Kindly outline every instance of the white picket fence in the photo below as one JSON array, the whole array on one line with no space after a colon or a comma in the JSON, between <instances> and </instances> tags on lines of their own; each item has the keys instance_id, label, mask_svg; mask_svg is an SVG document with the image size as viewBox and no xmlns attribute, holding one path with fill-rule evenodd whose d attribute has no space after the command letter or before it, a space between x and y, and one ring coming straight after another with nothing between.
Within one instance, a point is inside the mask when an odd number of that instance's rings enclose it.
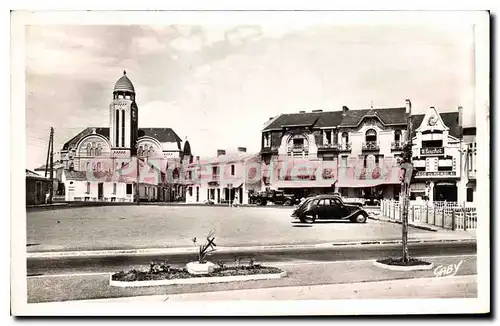
<instances>
[{"instance_id":1,"label":"white picket fence","mask_svg":"<svg viewBox=\"0 0 500 326\"><path fill-rule=\"evenodd\" d=\"M477 228L477 215L476 208L472 207L464 207L459 205L455 202L436 202L432 203L426 202L423 204L418 204L410 203L410 206L408 214L408 222L418 222L453 230L469 230ZM390 219L402 221L402 206L401 202L393 200L383 200L381 203L381 214Z\"/></svg>"}]
</instances>

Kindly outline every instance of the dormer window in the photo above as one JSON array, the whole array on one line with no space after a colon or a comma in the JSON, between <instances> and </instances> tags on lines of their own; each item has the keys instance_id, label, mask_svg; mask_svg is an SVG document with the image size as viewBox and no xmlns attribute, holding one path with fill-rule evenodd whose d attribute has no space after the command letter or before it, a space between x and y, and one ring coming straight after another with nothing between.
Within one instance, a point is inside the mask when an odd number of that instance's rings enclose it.
<instances>
[{"instance_id":1,"label":"dormer window","mask_svg":"<svg viewBox=\"0 0 500 326\"><path fill-rule=\"evenodd\" d=\"M304 146L304 139L302 138L297 138L293 139L293 148L296 149L302 149Z\"/></svg>"},{"instance_id":2,"label":"dormer window","mask_svg":"<svg viewBox=\"0 0 500 326\"><path fill-rule=\"evenodd\" d=\"M330 130L326 130L325 132L326 136L325 141L326 139L326 144L328 145L332 144L332 132Z\"/></svg>"},{"instance_id":3,"label":"dormer window","mask_svg":"<svg viewBox=\"0 0 500 326\"><path fill-rule=\"evenodd\" d=\"M402 138L402 134L401 130L396 130L394 136L394 140L396 143L400 143Z\"/></svg>"},{"instance_id":4,"label":"dormer window","mask_svg":"<svg viewBox=\"0 0 500 326\"><path fill-rule=\"evenodd\" d=\"M375 130L374 129L370 129L366 131L365 136L365 141L368 142L376 142L377 140L377 134Z\"/></svg>"},{"instance_id":5,"label":"dormer window","mask_svg":"<svg viewBox=\"0 0 500 326\"><path fill-rule=\"evenodd\" d=\"M270 137L269 133L265 133L264 136L264 147L270 147Z\"/></svg>"},{"instance_id":6,"label":"dormer window","mask_svg":"<svg viewBox=\"0 0 500 326\"><path fill-rule=\"evenodd\" d=\"M348 132L343 132L342 135L342 144L348 144L349 142L349 136Z\"/></svg>"}]
</instances>

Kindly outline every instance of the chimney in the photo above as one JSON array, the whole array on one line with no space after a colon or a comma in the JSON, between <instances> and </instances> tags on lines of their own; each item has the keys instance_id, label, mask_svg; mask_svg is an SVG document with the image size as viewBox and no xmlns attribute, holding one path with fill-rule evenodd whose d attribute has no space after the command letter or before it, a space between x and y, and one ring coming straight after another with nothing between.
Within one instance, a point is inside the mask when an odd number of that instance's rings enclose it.
<instances>
[{"instance_id":1,"label":"chimney","mask_svg":"<svg viewBox=\"0 0 500 326\"><path fill-rule=\"evenodd\" d=\"M342 108L343 114L344 117L349 109L347 106L343 106Z\"/></svg>"},{"instance_id":2,"label":"chimney","mask_svg":"<svg viewBox=\"0 0 500 326\"><path fill-rule=\"evenodd\" d=\"M306 113L306 111L302 110L300 111L298 112L300 113Z\"/></svg>"},{"instance_id":3,"label":"chimney","mask_svg":"<svg viewBox=\"0 0 500 326\"><path fill-rule=\"evenodd\" d=\"M458 109L458 124L460 135L460 137L462 137L463 125L463 110L462 106L459 106Z\"/></svg>"},{"instance_id":4,"label":"chimney","mask_svg":"<svg viewBox=\"0 0 500 326\"><path fill-rule=\"evenodd\" d=\"M238 146L237 151L242 153L246 153L247 150L246 147L239 147Z\"/></svg>"},{"instance_id":5,"label":"chimney","mask_svg":"<svg viewBox=\"0 0 500 326\"><path fill-rule=\"evenodd\" d=\"M405 111L407 115L411 115L412 111L411 113L411 101L408 99L406 99L405 104L406 102L405 108L406 106L406 110Z\"/></svg>"},{"instance_id":6,"label":"chimney","mask_svg":"<svg viewBox=\"0 0 500 326\"><path fill-rule=\"evenodd\" d=\"M314 113L323 112L323 110L322 109L319 109L311 111Z\"/></svg>"},{"instance_id":7,"label":"chimney","mask_svg":"<svg viewBox=\"0 0 500 326\"><path fill-rule=\"evenodd\" d=\"M218 149L217 152L217 157L224 155L226 155L226 151L223 149Z\"/></svg>"}]
</instances>

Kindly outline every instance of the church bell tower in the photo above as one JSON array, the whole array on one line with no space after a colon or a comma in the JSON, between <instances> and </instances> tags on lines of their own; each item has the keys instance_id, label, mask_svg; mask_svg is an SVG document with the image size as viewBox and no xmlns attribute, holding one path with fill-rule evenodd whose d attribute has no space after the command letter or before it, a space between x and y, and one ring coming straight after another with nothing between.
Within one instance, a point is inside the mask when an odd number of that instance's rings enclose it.
<instances>
[{"instance_id":1,"label":"church bell tower","mask_svg":"<svg viewBox=\"0 0 500 326\"><path fill-rule=\"evenodd\" d=\"M110 106L110 140L113 154L114 152L118 156L125 157L136 156L137 152L136 144L138 131L138 109L135 100L135 96L136 96L134 87L124 70L123 74L114 86L113 95L113 100Z\"/></svg>"}]
</instances>

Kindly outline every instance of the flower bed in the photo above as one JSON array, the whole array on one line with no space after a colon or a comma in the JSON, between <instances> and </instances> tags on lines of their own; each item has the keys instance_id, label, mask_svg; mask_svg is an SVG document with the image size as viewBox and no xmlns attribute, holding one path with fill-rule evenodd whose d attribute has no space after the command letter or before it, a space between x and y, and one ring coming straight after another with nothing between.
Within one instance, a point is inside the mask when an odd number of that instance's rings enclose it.
<instances>
[{"instance_id":1,"label":"flower bed","mask_svg":"<svg viewBox=\"0 0 500 326\"><path fill-rule=\"evenodd\" d=\"M279 274L283 272L280 268L255 265L253 266L243 266L221 267L215 269L212 273L205 275L195 275L188 273L187 268L170 268L165 271L156 272L132 270L128 272L119 272L112 275L110 280L123 282L150 281L180 279L197 278L218 277L233 276L241 276L263 274Z\"/></svg>"},{"instance_id":2,"label":"flower bed","mask_svg":"<svg viewBox=\"0 0 500 326\"><path fill-rule=\"evenodd\" d=\"M427 265L431 265L431 263L416 259L412 258L410 258L408 262L404 262L402 258L387 258L385 259L381 259L376 261L379 263L388 265L399 266L414 266Z\"/></svg>"},{"instance_id":3,"label":"flower bed","mask_svg":"<svg viewBox=\"0 0 500 326\"><path fill-rule=\"evenodd\" d=\"M381 259L374 261L374 265L378 267L391 270L402 271L410 271L425 270L429 270L433 268L433 264L432 263L413 258L411 258L406 262L404 262L403 258L384 258L386 259Z\"/></svg>"}]
</instances>

